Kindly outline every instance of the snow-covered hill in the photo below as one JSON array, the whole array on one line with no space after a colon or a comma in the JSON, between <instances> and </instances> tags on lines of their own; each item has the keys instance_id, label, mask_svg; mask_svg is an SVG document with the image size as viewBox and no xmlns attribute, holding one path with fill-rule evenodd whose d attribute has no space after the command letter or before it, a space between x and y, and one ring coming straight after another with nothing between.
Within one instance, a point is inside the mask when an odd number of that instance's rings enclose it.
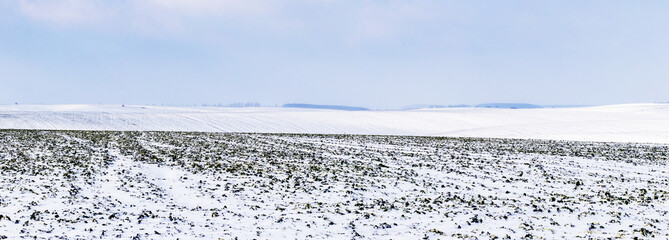
<instances>
[{"instance_id":1,"label":"snow-covered hill","mask_svg":"<svg viewBox=\"0 0 669 240\"><path fill-rule=\"evenodd\" d=\"M629 142L669 143L669 104L652 104L648 103L575 108L518 109L456 108L397 111L350 111L284 108L241 108L129 106L109 105L0 105L0 129L46 129L69 130L135 130L170 131L239 132L356 134L487 137Z\"/></svg>"}]
</instances>

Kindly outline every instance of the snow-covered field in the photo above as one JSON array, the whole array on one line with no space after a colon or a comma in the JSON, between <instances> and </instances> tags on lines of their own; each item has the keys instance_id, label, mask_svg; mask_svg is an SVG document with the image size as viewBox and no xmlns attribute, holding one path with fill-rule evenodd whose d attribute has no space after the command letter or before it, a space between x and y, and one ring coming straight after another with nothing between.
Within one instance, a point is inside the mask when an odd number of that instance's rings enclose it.
<instances>
[{"instance_id":1,"label":"snow-covered field","mask_svg":"<svg viewBox=\"0 0 669 240\"><path fill-rule=\"evenodd\" d=\"M531 140L342 135L146 132L49 131L2 130L0 137L0 239L37 238L86 239L103 238L170 239L278 239L416 239L426 237L430 239L474 238L483 239L531 239L620 238L669 239L669 146L656 144L608 143ZM612 115L623 116L619 107L614 107ZM656 109L647 115L662 117ZM432 111L409 113L430 115ZM607 113L606 108L596 108L599 112ZM569 112L596 110L563 110ZM663 108L659 105L646 108Z\"/></svg>"},{"instance_id":2,"label":"snow-covered field","mask_svg":"<svg viewBox=\"0 0 669 240\"><path fill-rule=\"evenodd\" d=\"M577 108L517 109L455 108L400 111L348 111L284 108L232 108L198 107L185 108L177 107L90 105L0 105L0 129L105 130L174 131L229 132L290 133L345 134L363 134L474 137L550 139L562 140L669 143L669 104L628 104Z\"/></svg>"}]
</instances>

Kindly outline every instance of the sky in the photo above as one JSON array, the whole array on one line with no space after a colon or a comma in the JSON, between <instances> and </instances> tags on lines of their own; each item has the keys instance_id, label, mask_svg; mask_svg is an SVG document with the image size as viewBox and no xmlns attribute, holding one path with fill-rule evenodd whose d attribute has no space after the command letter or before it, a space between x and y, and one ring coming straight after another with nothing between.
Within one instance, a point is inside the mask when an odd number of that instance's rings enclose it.
<instances>
[{"instance_id":1,"label":"sky","mask_svg":"<svg viewBox=\"0 0 669 240\"><path fill-rule=\"evenodd\" d=\"M505 1L283 0L279 1L177 0L0 0L0 104L123 104L192 105L243 102L258 102L267 107L287 103L304 103L359 106L380 109L417 104L471 104L497 102L578 105L595 105L669 101L669 1Z\"/></svg>"}]
</instances>

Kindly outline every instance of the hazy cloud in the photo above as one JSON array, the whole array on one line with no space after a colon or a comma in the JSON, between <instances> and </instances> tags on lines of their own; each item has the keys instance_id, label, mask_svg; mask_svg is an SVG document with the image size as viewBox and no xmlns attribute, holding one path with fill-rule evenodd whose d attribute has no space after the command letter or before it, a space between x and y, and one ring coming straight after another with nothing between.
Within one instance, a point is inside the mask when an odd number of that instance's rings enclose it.
<instances>
[{"instance_id":1,"label":"hazy cloud","mask_svg":"<svg viewBox=\"0 0 669 240\"><path fill-rule=\"evenodd\" d=\"M271 1L248 1L226 0L138 0L131 3L141 12L159 11L165 13L183 16L200 17L209 15L222 16L253 17L252 16L264 15L274 10L275 6Z\"/></svg>"},{"instance_id":2,"label":"hazy cloud","mask_svg":"<svg viewBox=\"0 0 669 240\"><path fill-rule=\"evenodd\" d=\"M362 38L378 38L390 36L397 34L401 34L405 31L411 30L411 25L422 21L426 21L434 18L436 14L431 11L430 4L426 2L389 1L376 4L372 4L363 6L357 11L356 18L358 22L354 29L357 37Z\"/></svg>"},{"instance_id":3,"label":"hazy cloud","mask_svg":"<svg viewBox=\"0 0 669 240\"><path fill-rule=\"evenodd\" d=\"M57 1L45 0L21 0L15 5L20 15L31 20L53 26L64 27L93 26L101 30L110 29L126 29L140 34L147 33L153 35L166 31L170 34L188 32L188 29L201 29L214 28L237 23L249 27L248 31L270 31L301 33L326 32L342 41L355 42L396 36L412 29L412 25L429 19L436 14L431 14L429 2L379 1L336 1L332 0L312 1L304 0L296 1L267 1L207 0L139 0L133 1L121 0L117 1L61 0ZM202 21L207 21L206 25L201 25Z\"/></svg>"},{"instance_id":4,"label":"hazy cloud","mask_svg":"<svg viewBox=\"0 0 669 240\"><path fill-rule=\"evenodd\" d=\"M583 1L540 2L536 1L423 1L283 0L279 1L183 0L0 0L0 54L5 82L12 78L12 85L0 80L3 90L17 98L46 99L41 101L93 101L104 96L110 101L129 99L138 103L232 101L244 99L266 103L303 102L376 106L389 106L414 103L450 104L498 101L567 104L591 104L664 100L669 89L666 64L669 54L666 2L635 2ZM24 89L42 88L42 95ZM154 89L161 94L147 94L145 89ZM80 92L90 92L92 97L79 96ZM94 86L104 90L88 89L84 86ZM109 93L109 88L117 88L116 93Z\"/></svg>"},{"instance_id":5,"label":"hazy cloud","mask_svg":"<svg viewBox=\"0 0 669 240\"><path fill-rule=\"evenodd\" d=\"M112 12L108 7L103 5L102 2L83 0L63 0L59 1L41 0L22 0L18 2L18 10L22 15L35 20L47 23L61 26L75 24L92 24L99 23L110 16Z\"/></svg>"}]
</instances>

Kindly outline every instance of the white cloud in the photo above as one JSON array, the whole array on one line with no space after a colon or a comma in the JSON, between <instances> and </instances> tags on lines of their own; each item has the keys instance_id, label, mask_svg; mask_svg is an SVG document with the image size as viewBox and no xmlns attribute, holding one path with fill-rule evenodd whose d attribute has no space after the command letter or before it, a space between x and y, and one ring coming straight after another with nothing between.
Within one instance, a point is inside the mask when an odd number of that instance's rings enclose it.
<instances>
[{"instance_id":1,"label":"white cloud","mask_svg":"<svg viewBox=\"0 0 669 240\"><path fill-rule=\"evenodd\" d=\"M412 31L414 26L423 23L433 15L429 2L378 1L300 0L270 1L250 0L100 0L20 0L16 6L20 15L32 20L50 25L71 27L90 26L100 29L119 29L136 34L158 36L181 34L198 34L191 31L212 32L219 31L227 26L233 26L259 34L268 34L277 33L307 37L313 37L324 33L345 42L356 43L395 37Z\"/></svg>"},{"instance_id":2,"label":"white cloud","mask_svg":"<svg viewBox=\"0 0 669 240\"><path fill-rule=\"evenodd\" d=\"M131 28L143 34L157 35L170 34L180 34L195 29L207 31L223 24L232 25L242 23L246 25L252 22L251 27L256 27L270 21L266 20L272 17L281 7L278 2L270 1L254 1L248 0L244 1L226 0L136 0L128 3L126 14Z\"/></svg>"},{"instance_id":3,"label":"white cloud","mask_svg":"<svg viewBox=\"0 0 669 240\"><path fill-rule=\"evenodd\" d=\"M94 24L102 21L112 13L98 2L100 1L76 0L62 0L58 1L42 0L22 0L18 2L18 9L21 14L29 18L51 24L60 25L83 24Z\"/></svg>"},{"instance_id":4,"label":"white cloud","mask_svg":"<svg viewBox=\"0 0 669 240\"><path fill-rule=\"evenodd\" d=\"M180 34L186 29L192 28L205 29L221 23L233 24L242 23L246 24L252 23L252 27L265 24L277 24L268 18L274 18L287 2L276 1L232 0L20 0L12 4L6 3L4 9L13 9L19 16L41 24L58 27L91 27L104 31L111 29L149 35Z\"/></svg>"},{"instance_id":5,"label":"white cloud","mask_svg":"<svg viewBox=\"0 0 669 240\"><path fill-rule=\"evenodd\" d=\"M264 1L209 0L134 0L130 1L120 0L111 1L75 0L20 0L13 6L20 15L43 23L62 26L70 26L104 24L142 21L146 20L152 22L157 19L163 19L167 22L180 21L181 18L194 18L207 17L252 18L264 16L270 14L275 8L279 7L276 2Z\"/></svg>"},{"instance_id":6,"label":"white cloud","mask_svg":"<svg viewBox=\"0 0 669 240\"><path fill-rule=\"evenodd\" d=\"M364 6L357 14L358 22L354 29L357 36L364 38L380 38L402 33L403 31L411 29L411 25L424 20L427 20L433 17L429 6L423 2L403 2L391 1L385 3L375 4Z\"/></svg>"},{"instance_id":7,"label":"white cloud","mask_svg":"<svg viewBox=\"0 0 669 240\"><path fill-rule=\"evenodd\" d=\"M248 0L244 1L232 0L138 0L133 2L133 5L141 11L156 11L183 16L198 17L211 15L222 16L234 16L241 17L265 15L271 12L273 7L272 2L266 1L252 1Z\"/></svg>"}]
</instances>

